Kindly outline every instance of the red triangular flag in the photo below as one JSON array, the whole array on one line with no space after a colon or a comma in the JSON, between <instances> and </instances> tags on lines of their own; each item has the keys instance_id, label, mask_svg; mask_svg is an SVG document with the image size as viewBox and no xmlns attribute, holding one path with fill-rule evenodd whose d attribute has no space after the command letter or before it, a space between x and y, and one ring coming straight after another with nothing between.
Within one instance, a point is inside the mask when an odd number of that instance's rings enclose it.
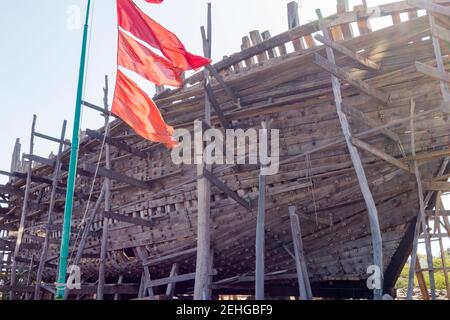
<instances>
[{"instance_id":1,"label":"red triangular flag","mask_svg":"<svg viewBox=\"0 0 450 320\"><path fill-rule=\"evenodd\" d=\"M166 85L178 87L182 85L182 81L181 76L183 71L172 66L170 62L156 54L146 47L119 29L118 38L118 65L133 71L137 73L143 77L159 86Z\"/></svg>"},{"instance_id":2,"label":"red triangular flag","mask_svg":"<svg viewBox=\"0 0 450 320\"><path fill-rule=\"evenodd\" d=\"M211 63L211 60L206 58L189 53L176 35L163 27L149 17L143 12L130 0L117 0L118 23L121 28L132 33L133 35L149 44L151 46L161 51L166 58L176 67L186 71L200 68Z\"/></svg>"},{"instance_id":3,"label":"red triangular flag","mask_svg":"<svg viewBox=\"0 0 450 320\"><path fill-rule=\"evenodd\" d=\"M132 81L119 70L117 74L116 86L111 111L131 127L132 127L137 134L148 140L165 144L169 149L174 147L178 144L172 137L174 130L171 126L167 125L161 115L161 114L153 100Z\"/></svg>"}]
</instances>

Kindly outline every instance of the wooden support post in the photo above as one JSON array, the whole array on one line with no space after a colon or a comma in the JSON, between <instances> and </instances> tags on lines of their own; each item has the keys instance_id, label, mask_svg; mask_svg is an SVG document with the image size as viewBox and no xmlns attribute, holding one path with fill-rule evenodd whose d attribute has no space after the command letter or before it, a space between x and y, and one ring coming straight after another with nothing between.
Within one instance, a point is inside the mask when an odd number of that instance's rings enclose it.
<instances>
[{"instance_id":1,"label":"wooden support post","mask_svg":"<svg viewBox=\"0 0 450 320\"><path fill-rule=\"evenodd\" d=\"M425 244L427 256L427 260L429 272L430 283L431 295L432 300L435 300L436 296L435 289L435 284L432 255L431 245L430 238L425 218L425 204L423 191L420 173L418 165L416 160L414 160L414 170L416 178L418 190L420 211L420 219L422 227L422 230L425 236ZM416 156L415 145L415 124L413 119L410 123L411 129L411 151L413 158ZM411 115L415 115L415 103L413 99L411 99Z\"/></svg>"},{"instance_id":2,"label":"wooden support post","mask_svg":"<svg viewBox=\"0 0 450 320\"><path fill-rule=\"evenodd\" d=\"M288 20L288 29L290 30L300 26L300 22L298 8L298 3L295 1L293 1L287 4ZM305 48L305 47L301 39L299 38L300 39L296 39L292 40L293 45L295 51L299 51Z\"/></svg>"},{"instance_id":3,"label":"wooden support post","mask_svg":"<svg viewBox=\"0 0 450 320\"><path fill-rule=\"evenodd\" d=\"M16 240L16 244L14 249L14 253L12 257L11 274L11 278L10 282L11 284L11 288L16 288L16 270L17 266L16 259L18 255L22 241L23 236L25 227L25 220L28 210L28 205L31 185L32 167L32 161L30 160L27 164L27 176L26 183L25 192L22 209L18 232ZM34 150L34 135L37 117L38 116L34 115L32 125L30 140L30 154L33 154ZM15 295L14 290L11 290L9 298L11 300L15 300Z\"/></svg>"},{"instance_id":4,"label":"wooden support post","mask_svg":"<svg viewBox=\"0 0 450 320\"><path fill-rule=\"evenodd\" d=\"M211 245L210 214L210 208L211 186L209 180L203 175L205 170L202 159L197 166L197 201L198 205L197 222L197 251L196 268L194 292L194 300L204 300L208 293L209 287L209 273ZM202 32L204 55L210 59L212 51L212 36L211 3L208 3L208 18L207 33ZM206 94L205 101L205 122L211 125L211 102ZM206 68L204 72L205 85L207 86L210 82L210 74ZM201 145L200 152L196 157L203 159L203 141L196 141L194 142ZM204 136L202 131L199 136Z\"/></svg>"},{"instance_id":5,"label":"wooden support post","mask_svg":"<svg viewBox=\"0 0 450 320\"><path fill-rule=\"evenodd\" d=\"M103 201L105 196L105 185L103 184L100 194L90 214L85 221L83 230L82 234L73 263L73 265L78 266L81 259L90 231L92 225ZM71 290L66 290L64 298L67 299Z\"/></svg>"},{"instance_id":6,"label":"wooden support post","mask_svg":"<svg viewBox=\"0 0 450 320\"><path fill-rule=\"evenodd\" d=\"M152 281L151 276L150 270L148 266L143 264L144 272L143 271L144 279L144 297L147 293L148 294L150 298L154 298L154 292L153 287L151 284ZM148 259L148 256L146 252L146 249L142 247L136 247L136 252L140 260L144 263L144 261Z\"/></svg>"},{"instance_id":7,"label":"wooden support post","mask_svg":"<svg viewBox=\"0 0 450 320\"><path fill-rule=\"evenodd\" d=\"M442 52L439 40L436 36L435 37L432 32L432 39L433 45L437 66L438 71L442 74L446 74L446 71L442 56ZM441 88L441 93L443 97L444 101L450 101L450 91L449 87L448 82L440 80L440 84ZM432 13L428 11L429 21L431 30L435 29L436 25L435 19ZM439 6L441 10L446 10L449 17L450 15L450 8L448 7ZM444 14L444 11L440 11L439 13Z\"/></svg>"},{"instance_id":8,"label":"wooden support post","mask_svg":"<svg viewBox=\"0 0 450 320\"><path fill-rule=\"evenodd\" d=\"M167 296L169 300L172 300L174 296L175 291L176 283L169 283L167 286L166 292L166 296ZM174 263L172 266L171 272L170 273L170 277L172 278L178 275L179 265L178 263Z\"/></svg>"},{"instance_id":9,"label":"wooden support post","mask_svg":"<svg viewBox=\"0 0 450 320\"><path fill-rule=\"evenodd\" d=\"M370 33L372 30L370 22L371 21L367 18L362 18L357 21L357 24L360 34L363 35ZM354 11L365 11L367 10L367 6L365 5L356 5L358 6L354 6Z\"/></svg>"},{"instance_id":10,"label":"wooden support post","mask_svg":"<svg viewBox=\"0 0 450 320\"><path fill-rule=\"evenodd\" d=\"M256 235L255 254L256 258L255 275L255 296L256 300L264 300L265 298L265 227L265 211L266 189L266 176L262 173L263 165L261 165L259 177L259 186L258 207L256 227ZM262 124L263 129L267 131L267 137L269 136L270 125L270 121ZM267 146L267 150L269 150L269 142L267 138L268 145Z\"/></svg>"},{"instance_id":11,"label":"wooden support post","mask_svg":"<svg viewBox=\"0 0 450 320\"><path fill-rule=\"evenodd\" d=\"M383 265L383 258L382 239L377 210L364 170L358 151L352 144L352 136L346 115L342 110L342 96L340 83L338 78L332 75L332 83L336 107L339 119L346 142L358 180L359 185L367 207L372 239L374 265L377 266L380 272L381 279L379 279L382 287L383 281L383 274L384 270ZM328 29L324 26L320 9L317 12L325 39L331 40ZM329 63L335 66L335 57L332 49L327 47L326 49ZM378 300L382 300L383 288L374 288L374 299Z\"/></svg>"},{"instance_id":12,"label":"wooden support post","mask_svg":"<svg viewBox=\"0 0 450 320\"><path fill-rule=\"evenodd\" d=\"M53 223L53 216L55 204L57 188L58 188L58 182L60 178L61 166L61 162L62 154L64 150L64 144L62 143L65 139L67 121L64 121L61 132L59 148L58 153L56 157L56 163L53 174L52 182L52 186L50 198L50 202L49 206L47 219L45 239L43 244L37 272L36 277L35 289L34 294L34 300L40 300L40 293L42 277L42 274L44 270L48 252L50 236L50 228Z\"/></svg>"},{"instance_id":13,"label":"wooden support post","mask_svg":"<svg viewBox=\"0 0 450 320\"><path fill-rule=\"evenodd\" d=\"M117 284L119 285L123 283L123 277L124 279L123 275L120 275L118 279L118 280ZM117 293L115 294L114 295L114 299L115 301L120 300L120 295L121 294Z\"/></svg>"},{"instance_id":14,"label":"wooden support post","mask_svg":"<svg viewBox=\"0 0 450 320\"><path fill-rule=\"evenodd\" d=\"M340 26L342 34L343 34L344 40L348 40L353 38L353 31L350 24L346 23L341 25ZM337 14L343 14L349 11L349 0L337 0Z\"/></svg>"},{"instance_id":15,"label":"wooden support post","mask_svg":"<svg viewBox=\"0 0 450 320\"><path fill-rule=\"evenodd\" d=\"M300 298L304 300L310 300L313 298L306 261L304 255L302 236L299 218L296 212L296 207L290 205L289 211L291 226L292 235L295 254L295 258L297 273L298 282L299 288Z\"/></svg>"},{"instance_id":16,"label":"wooden support post","mask_svg":"<svg viewBox=\"0 0 450 320\"><path fill-rule=\"evenodd\" d=\"M266 180L264 175L260 174L259 177L259 187L258 208L256 230L256 259L255 282L255 296L256 300L264 300L265 298L264 281L265 283L265 264L264 260L265 252L265 206L266 184Z\"/></svg>"},{"instance_id":17,"label":"wooden support post","mask_svg":"<svg viewBox=\"0 0 450 320\"><path fill-rule=\"evenodd\" d=\"M446 258L446 252L444 246L442 237L439 237L438 241L439 243L441 263L442 265L444 275L445 285L446 285L447 299L450 299L450 284L448 274ZM442 208L443 210L442 203L442 198L441 200L442 193L438 192L436 196L436 202L435 206L436 210L435 214L434 225L435 229L439 235L441 232L441 217L440 219ZM445 222L445 216L444 218L443 216L444 220Z\"/></svg>"},{"instance_id":18,"label":"wooden support post","mask_svg":"<svg viewBox=\"0 0 450 320\"><path fill-rule=\"evenodd\" d=\"M275 48L272 48L267 51L270 60L277 57L277 54ZM269 30L262 32L262 37L264 41L267 40L269 40L271 37L270 31Z\"/></svg>"},{"instance_id":19,"label":"wooden support post","mask_svg":"<svg viewBox=\"0 0 450 320\"><path fill-rule=\"evenodd\" d=\"M244 36L242 39L242 41L241 50L245 50L251 47L252 46L251 43L250 39L248 36ZM255 64L254 59L254 57L248 57L250 58L246 58L245 61L246 67L248 68Z\"/></svg>"},{"instance_id":20,"label":"wooden support post","mask_svg":"<svg viewBox=\"0 0 450 320\"><path fill-rule=\"evenodd\" d=\"M98 282L97 293L96 300L104 300L105 271L105 267L107 256L108 231L109 223L109 218L105 217L103 219L102 233L100 255L99 273ZM108 85L108 76L105 76L104 100L105 118L105 135L107 136L109 132L110 128L109 108L108 97L109 88ZM111 179L107 176L104 181L105 197L104 195L105 201L104 205L107 212L111 211ZM106 170L111 170L111 159L110 148L109 144L105 144L105 164Z\"/></svg>"},{"instance_id":21,"label":"wooden support post","mask_svg":"<svg viewBox=\"0 0 450 320\"><path fill-rule=\"evenodd\" d=\"M250 32L250 37L253 46L260 44L263 41L260 32L257 30L255 30ZM267 53L264 51L257 55L258 62L261 63L266 62L268 59Z\"/></svg>"},{"instance_id":22,"label":"wooden support post","mask_svg":"<svg viewBox=\"0 0 450 320\"><path fill-rule=\"evenodd\" d=\"M31 259L27 274L26 286L29 286L31 283L32 279L32 275L34 267L34 262L35 258L34 253L31 258ZM25 295L25 300L29 300L32 295L32 293L28 292Z\"/></svg>"},{"instance_id":23,"label":"wooden support post","mask_svg":"<svg viewBox=\"0 0 450 320\"><path fill-rule=\"evenodd\" d=\"M416 259L415 266L415 273L418 283L419 287L421 291L423 300L430 300L430 299L425 278L423 274L419 259Z\"/></svg>"},{"instance_id":24,"label":"wooden support post","mask_svg":"<svg viewBox=\"0 0 450 320\"><path fill-rule=\"evenodd\" d=\"M15 144L12 156L11 163L11 168L10 172L20 172L22 168L20 157L21 157L21 147L20 140L21 139L17 138ZM12 179L12 177L10 177L9 180L10 182Z\"/></svg>"}]
</instances>

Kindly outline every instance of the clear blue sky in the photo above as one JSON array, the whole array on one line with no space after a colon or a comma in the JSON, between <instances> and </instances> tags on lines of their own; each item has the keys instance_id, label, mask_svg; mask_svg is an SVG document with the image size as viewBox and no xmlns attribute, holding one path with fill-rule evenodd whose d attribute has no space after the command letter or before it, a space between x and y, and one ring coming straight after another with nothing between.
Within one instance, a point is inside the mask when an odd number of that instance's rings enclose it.
<instances>
[{"instance_id":1,"label":"clear blue sky","mask_svg":"<svg viewBox=\"0 0 450 320\"><path fill-rule=\"evenodd\" d=\"M68 134L70 135L75 99L81 40L81 30L68 30L67 25L68 16L67 9L75 4L84 10L86 0L16 0L3 2L0 14L0 53L2 68L0 75L0 95L1 107L0 128L1 138L0 169L9 171L11 155L16 137L22 141L22 152L28 152L31 122L33 114L38 114L37 131L58 137L62 120L69 120ZM211 0L213 7L213 57L215 61L240 50L241 38L251 30L270 30L273 36L287 29L286 4L291 0ZM93 15L85 96L86 100L101 105L104 74L110 75L112 89L115 76L116 36L117 26L114 0L93 0ZM148 4L141 0L134 1L147 13L166 27L176 33L190 51L201 54L200 26L205 23L207 0L167 0L161 5ZM335 13L335 0L299 0L301 24L315 19L315 9L320 8L325 16ZM102 118L95 112L86 110L83 117L82 128L96 128L102 124ZM57 147L53 144L37 139L35 147L35 154L46 156ZM369 7L393 1L390 0L368 0ZM383 19L372 24L375 29L383 27ZM362 0L350 0L350 6L361 4ZM0 176L0 183L6 183L6 178Z\"/></svg>"}]
</instances>

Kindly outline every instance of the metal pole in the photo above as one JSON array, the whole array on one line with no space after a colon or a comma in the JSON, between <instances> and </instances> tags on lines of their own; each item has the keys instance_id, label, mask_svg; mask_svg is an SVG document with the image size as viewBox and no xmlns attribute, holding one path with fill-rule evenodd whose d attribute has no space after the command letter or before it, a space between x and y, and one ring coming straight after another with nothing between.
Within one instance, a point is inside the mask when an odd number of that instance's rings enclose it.
<instances>
[{"instance_id":1,"label":"metal pole","mask_svg":"<svg viewBox=\"0 0 450 320\"><path fill-rule=\"evenodd\" d=\"M88 33L88 28L91 0L87 0L86 16L83 34L82 48L80 62L77 94L74 119L71 149L69 169L67 184L66 201L65 205L64 218L61 242L59 268L59 272L57 282L57 292L55 296L56 299L63 299L66 283L67 262L69 249L70 235L73 205L73 200L77 170L77 162L79 146L79 136L81 113L86 60Z\"/></svg>"}]
</instances>

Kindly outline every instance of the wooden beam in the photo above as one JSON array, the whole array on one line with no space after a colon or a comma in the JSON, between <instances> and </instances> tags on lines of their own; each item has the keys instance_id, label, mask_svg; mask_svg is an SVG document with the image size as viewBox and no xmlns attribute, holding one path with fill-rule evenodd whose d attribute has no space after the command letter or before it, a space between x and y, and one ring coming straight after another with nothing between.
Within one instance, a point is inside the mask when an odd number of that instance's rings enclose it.
<instances>
[{"instance_id":1,"label":"wooden beam","mask_svg":"<svg viewBox=\"0 0 450 320\"><path fill-rule=\"evenodd\" d=\"M435 191L450 192L450 182L446 182L428 181L423 181L423 186L424 190Z\"/></svg>"},{"instance_id":2,"label":"wooden beam","mask_svg":"<svg viewBox=\"0 0 450 320\"><path fill-rule=\"evenodd\" d=\"M238 195L227 186L220 180L216 177L209 171L205 169L204 168L203 175L204 177L208 179L208 180L222 191L228 196L234 200L249 211L251 211L253 208L250 202L245 200Z\"/></svg>"},{"instance_id":3,"label":"wooden beam","mask_svg":"<svg viewBox=\"0 0 450 320\"><path fill-rule=\"evenodd\" d=\"M450 82L450 74L446 72L442 72L437 69L437 68L432 67L420 62L416 61L415 65L417 71L430 77L437 80L441 81Z\"/></svg>"},{"instance_id":4,"label":"wooden beam","mask_svg":"<svg viewBox=\"0 0 450 320\"><path fill-rule=\"evenodd\" d=\"M357 147L366 151L391 164L407 172L412 173L413 173L412 169L405 163L389 155L382 151L377 149L362 141L358 139L353 137L352 140L352 144Z\"/></svg>"},{"instance_id":5,"label":"wooden beam","mask_svg":"<svg viewBox=\"0 0 450 320\"><path fill-rule=\"evenodd\" d=\"M113 146L119 149L120 150L124 151L141 158L143 159L147 159L148 158L148 154L136 148L132 147L109 136L105 136L105 135L97 131L87 129L86 132L87 135L92 138L100 141L104 141L108 144Z\"/></svg>"},{"instance_id":6,"label":"wooden beam","mask_svg":"<svg viewBox=\"0 0 450 320\"><path fill-rule=\"evenodd\" d=\"M14 187L12 186L0 185L0 193L5 194L17 196L22 197L24 196L24 192L19 188Z\"/></svg>"},{"instance_id":7,"label":"wooden beam","mask_svg":"<svg viewBox=\"0 0 450 320\"><path fill-rule=\"evenodd\" d=\"M35 132L35 136L46 140L62 144L68 146L72 145L71 144L70 142L63 140L62 142L60 139L49 136L41 133Z\"/></svg>"},{"instance_id":8,"label":"wooden beam","mask_svg":"<svg viewBox=\"0 0 450 320\"><path fill-rule=\"evenodd\" d=\"M189 249L158 257L148 258L143 261L143 265L146 266L150 266L159 264L163 262L165 262L184 256L189 256L194 254L197 252L197 248L193 248Z\"/></svg>"},{"instance_id":9,"label":"wooden beam","mask_svg":"<svg viewBox=\"0 0 450 320\"><path fill-rule=\"evenodd\" d=\"M215 111L215 112L219 119L219 121L224 130L228 129L230 128L229 123L224 114L221 108L219 103L215 97L212 89L210 84L205 84L204 86L206 94L212 105Z\"/></svg>"},{"instance_id":10,"label":"wooden beam","mask_svg":"<svg viewBox=\"0 0 450 320\"><path fill-rule=\"evenodd\" d=\"M318 34L314 38L319 41L325 45L333 49L354 60L364 66L374 70L379 71L381 70L381 65L362 55L358 53L354 52L343 45L337 42L325 39L322 35Z\"/></svg>"},{"instance_id":11,"label":"wooden beam","mask_svg":"<svg viewBox=\"0 0 450 320\"><path fill-rule=\"evenodd\" d=\"M448 16L450 16L450 7L448 7L433 3L432 1L422 0L407 0L407 3L411 6L421 9L424 9L432 13L436 14L440 14Z\"/></svg>"},{"instance_id":12,"label":"wooden beam","mask_svg":"<svg viewBox=\"0 0 450 320\"><path fill-rule=\"evenodd\" d=\"M447 42L450 42L450 30L446 29L435 23L431 27L431 32L433 36L439 39L443 40Z\"/></svg>"},{"instance_id":13,"label":"wooden beam","mask_svg":"<svg viewBox=\"0 0 450 320\"><path fill-rule=\"evenodd\" d=\"M101 167L97 169L95 164L90 164L84 163L82 169L90 173L95 174L96 170L98 175L102 177L107 178L139 188L144 189L151 190L151 186L150 183L139 180L122 174L105 168L101 168Z\"/></svg>"},{"instance_id":14,"label":"wooden beam","mask_svg":"<svg viewBox=\"0 0 450 320\"><path fill-rule=\"evenodd\" d=\"M333 63L327 60L320 55L316 53L315 56L315 63L322 68L336 77L352 85L363 92L385 104L389 103L390 99L388 95L381 91L373 87L364 81L357 79Z\"/></svg>"},{"instance_id":15,"label":"wooden beam","mask_svg":"<svg viewBox=\"0 0 450 320\"><path fill-rule=\"evenodd\" d=\"M129 224L142 226L151 228L155 224L152 221L140 218L136 218L117 213L112 212L108 212L104 211L104 217L111 219L117 220L121 222L129 223Z\"/></svg>"},{"instance_id":16,"label":"wooden beam","mask_svg":"<svg viewBox=\"0 0 450 320\"><path fill-rule=\"evenodd\" d=\"M147 281L147 286L152 288L160 286L167 285L172 283L176 283L190 281L195 279L195 273L188 273L190 274L177 275L173 277L169 277L156 280L152 280L148 282ZM213 272L208 276L213 276L218 275L217 270L213 270Z\"/></svg>"},{"instance_id":17,"label":"wooden beam","mask_svg":"<svg viewBox=\"0 0 450 320\"><path fill-rule=\"evenodd\" d=\"M206 67L211 74L225 91L235 104L239 104L240 99L235 90L234 90L224 81L223 77L219 73L214 67L213 65L207 65Z\"/></svg>"},{"instance_id":18,"label":"wooden beam","mask_svg":"<svg viewBox=\"0 0 450 320\"><path fill-rule=\"evenodd\" d=\"M371 128L376 128L383 124L381 124L381 123L366 115L366 114L355 108L350 106L343 105L343 111L350 116L359 120ZM380 132L394 141L399 144L401 144L401 140L399 136L394 132L391 130L387 128L382 128L384 129L380 129Z\"/></svg>"},{"instance_id":19,"label":"wooden beam","mask_svg":"<svg viewBox=\"0 0 450 320\"><path fill-rule=\"evenodd\" d=\"M105 113L106 112L107 112L107 115L111 117L115 117L115 115L110 112L109 111L105 111L105 109L92 103L86 101L82 101L82 104L87 107L91 109L99 112L104 115Z\"/></svg>"}]
</instances>

